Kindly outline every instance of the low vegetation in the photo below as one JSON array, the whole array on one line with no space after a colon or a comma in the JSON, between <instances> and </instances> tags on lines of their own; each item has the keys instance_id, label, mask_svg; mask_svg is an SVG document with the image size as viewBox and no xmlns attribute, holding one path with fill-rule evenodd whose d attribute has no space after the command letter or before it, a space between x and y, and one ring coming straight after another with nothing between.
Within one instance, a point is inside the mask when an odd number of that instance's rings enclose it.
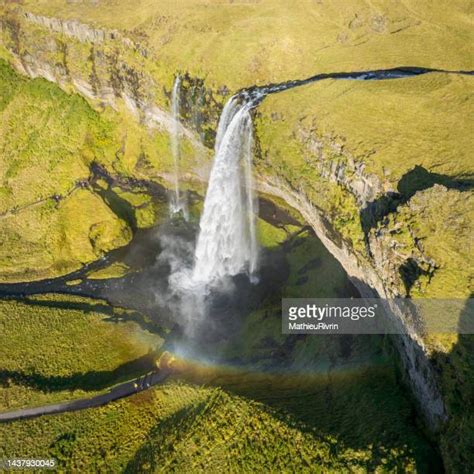
<instances>
[{"instance_id":1,"label":"low vegetation","mask_svg":"<svg viewBox=\"0 0 474 474\"><path fill-rule=\"evenodd\" d=\"M472 237L474 230L472 178L474 174L471 156L472 136L471 104L467 98L474 84L469 76L430 74L415 78L374 83L324 81L267 97L259 109L257 124L262 154L257 166L262 174L276 175L302 193L330 219L333 225L363 259L367 259L366 236L371 244L372 253L379 252L380 272L398 285L397 290L416 298L457 298L461 301L473 296L474 254ZM440 436L440 443L447 470L458 472L461 466L474 464L469 448L474 430L472 411L473 388L472 335L430 334L424 339L439 374L449 419ZM357 192L360 199L370 197L369 204L387 206L367 235L360 205L356 201ZM356 182L361 175L372 184L379 194L371 197ZM458 315L451 304L450 315L461 323L468 315L460 311ZM321 179L321 174L336 173L337 165L342 172L336 180ZM318 347L311 347L311 353L318 354ZM325 355L319 354L316 360L323 361Z\"/></svg>"},{"instance_id":2,"label":"low vegetation","mask_svg":"<svg viewBox=\"0 0 474 474\"><path fill-rule=\"evenodd\" d=\"M131 231L125 222L119 219L97 195L86 189L78 189L66 199L56 203L53 199L37 205L30 206L18 213L12 213L1 218L0 239L2 245L0 249L0 277L4 282L27 281L65 274L78 269L83 265L98 258L108 251L127 244L131 237Z\"/></svg>"},{"instance_id":3,"label":"low vegetation","mask_svg":"<svg viewBox=\"0 0 474 474\"><path fill-rule=\"evenodd\" d=\"M109 199L89 186L91 163L100 163L109 174L160 181L171 168L169 135L163 129L145 130L118 96L126 91L136 101L148 100L168 109L170 89L177 71L205 80L205 100L197 115L213 118L195 128L213 130L224 98L241 87L308 77L315 73L386 68L406 65L472 71L470 2L457 0L449 7L424 0L399 2L354 0L341 9L330 2L308 1L298 9L288 1L234 2L186 0L175 2L134 1L71 2L63 0L26 0L3 7L1 57L45 68L70 92L75 81L111 88L118 114L96 97L93 108L81 98L41 79L25 80L0 62L0 280L10 282L40 279L72 271L130 240L133 227L151 227L162 210L148 195L106 185L128 210L122 215ZM186 382L169 384L100 409L0 426L3 440L0 455L55 456L66 470L248 470L325 470L434 471L439 459L413 427L413 414L377 339L331 339L324 348L316 338L283 338L279 330L275 301L269 301L251 315L243 329L244 343L232 349L247 363L258 353L263 366L291 355L294 368L305 368L309 361L326 372L354 354L370 367L299 382L284 383L281 377L265 383L247 375L238 382L227 374L213 375L218 388L201 386L209 376L185 373ZM258 173L283 179L320 210L363 262L371 258L367 250L370 239L383 239L397 254L399 266L390 275L399 291L414 297L473 296L472 135L471 76L434 73L414 78L381 82L323 81L267 97L257 112L256 128L261 152L256 164ZM7 350L16 356L3 359L2 402L6 408L96 392L106 381L112 383L124 376L120 367L146 356L150 342L137 344L130 334L131 323L114 325L92 309L71 309L71 302L52 301L1 302L0 315ZM469 450L473 442L472 337L434 336L427 341L439 373L450 419L439 436L446 468L454 472L474 462ZM338 277L329 282L310 267L324 252L301 234L288 258L290 277L284 292L289 296L316 296L348 289L342 270L323 267ZM95 27L121 30L118 39L95 44L27 22L21 9L65 19L78 19ZM271 251L295 229L280 229L259 220L260 242ZM184 173L197 174L197 154L187 139L181 143ZM128 269L116 265L96 273L97 278L120 276ZM368 203L383 210L368 226L363 215ZM367 182L376 190L367 195Z\"/></svg>"},{"instance_id":4,"label":"low vegetation","mask_svg":"<svg viewBox=\"0 0 474 474\"><path fill-rule=\"evenodd\" d=\"M351 157L363 166L365 175L374 173L387 189L392 186L395 191L402 177L419 165L429 172L453 178L471 177L473 170L469 151L472 147L470 112L473 106L468 99L474 88L474 79L470 76L452 74L432 73L416 77L378 81L323 80L267 97L259 109L261 115L260 136L263 144L272 143L272 148L288 152L282 158L290 164L304 162L303 157L296 156L300 149L304 150L308 160L308 171L318 163L311 162L318 158L319 151L326 160L340 160ZM406 176L401 186L409 184Z\"/></svg>"},{"instance_id":5,"label":"low vegetation","mask_svg":"<svg viewBox=\"0 0 474 474\"><path fill-rule=\"evenodd\" d=\"M328 72L383 68L408 65L434 67L457 70L474 69L469 43L473 40L469 20L470 8L468 0L457 0L448 10L443 4L435 5L427 0L412 0L401 2L356 0L346 3L342 10L338 4L305 0L298 9L284 0L243 1L239 2L214 0L205 2L200 0L162 1L158 9L152 0L118 4L113 0L101 0L99 6L86 2L68 2L64 0L25 0L24 10L52 17L80 20L84 23L111 30L117 29L149 52L148 57L158 57L158 62L146 66L159 84L165 84L169 91L175 71L186 71L197 77L207 77L206 81L216 89L224 85L233 91L256 84L265 84L309 77L319 72ZM144 65L148 61L135 52L134 59L128 58L128 64ZM280 35L274 35L276 26ZM121 48L117 41L114 48Z\"/></svg>"},{"instance_id":6,"label":"low vegetation","mask_svg":"<svg viewBox=\"0 0 474 474\"><path fill-rule=\"evenodd\" d=\"M395 368L380 337L356 338L349 336L319 339L314 337L285 337L281 335L279 311L270 301L261 311L249 316L237 340L245 343L245 347L229 347L225 357L235 360L233 349L242 364L252 368L253 372L211 366L174 358L168 364L176 375L163 385L104 407L0 425L0 455L55 457L63 470L131 472L189 471L193 472L295 470L305 472L350 470L363 473L368 470L416 472L434 472L438 456L413 423L413 407L397 380ZM116 321L127 319L127 314L94 300L70 296L47 295L0 303L0 320L6 357L1 361L3 384L0 399L4 410L93 395L108 386L154 367L155 354L148 352L160 346L161 339L140 329L136 324ZM324 267L333 261L318 240L305 232L287 238L283 248L295 279L289 278L286 291L295 296L315 296L310 288L318 288L327 296L329 285L322 285L324 273L337 273L337 269ZM282 252L277 244L283 236L266 228L267 252ZM340 279L335 278L330 288L336 293L348 281L340 268ZM302 256L311 251L321 261L308 265ZM270 373L260 373L256 361Z\"/></svg>"},{"instance_id":7,"label":"low vegetation","mask_svg":"<svg viewBox=\"0 0 474 474\"><path fill-rule=\"evenodd\" d=\"M408 258L419 258L423 253L433 260L435 267L431 276L427 271L417 278L411 290L412 297L432 297L450 299L468 299L474 291L474 283L472 279L474 275L474 245L472 237L474 230L474 192L467 190L463 191L447 188L441 185L436 185L429 189L416 193L406 205L399 206L397 211L388 216L388 222L377 230L380 232L389 232L392 243L396 247L398 252ZM415 242L412 235L416 236Z\"/></svg>"},{"instance_id":8,"label":"low vegetation","mask_svg":"<svg viewBox=\"0 0 474 474\"><path fill-rule=\"evenodd\" d=\"M4 411L90 396L119 382L147 372L154 367L153 352L158 349L162 341L159 337L143 330L134 322L120 322L113 319L114 310L102 302L78 297L49 295L20 301L6 300L0 301L0 344L3 349L0 355L0 411Z\"/></svg>"},{"instance_id":9,"label":"low vegetation","mask_svg":"<svg viewBox=\"0 0 474 474\"><path fill-rule=\"evenodd\" d=\"M67 94L57 86L42 79L24 79L13 71L9 66L0 60L0 184L0 281L9 282L34 280L66 274L98 258L108 251L129 243L132 227L151 227L163 213L163 206L145 191L133 192L114 186L110 194L118 197L114 200L107 199L91 185L91 162L100 163L110 175L159 180L157 170L164 172L171 163L168 137L160 133L148 133L125 115L114 115L109 110L99 113L77 94ZM129 205L126 210L120 203Z\"/></svg>"},{"instance_id":10,"label":"low vegetation","mask_svg":"<svg viewBox=\"0 0 474 474\"><path fill-rule=\"evenodd\" d=\"M257 132L261 146L261 155L256 165L262 175L275 175L303 194L320 209L345 239L363 259L367 259L366 239L368 234L366 219L379 219L377 235L386 230L389 239L401 239L407 259L422 246L425 260L431 259L436 267L434 274L417 283L423 287L422 296L467 296L472 292L473 254L469 236L473 233L471 213L473 167L469 152L472 147L472 120L469 120L471 105L467 99L474 82L469 76L438 74L434 73L408 79L371 82L349 81L321 81L267 97L258 110ZM370 206L381 209L386 208L385 215L365 217L371 213L362 208Z\"/></svg>"},{"instance_id":11,"label":"low vegetation","mask_svg":"<svg viewBox=\"0 0 474 474\"><path fill-rule=\"evenodd\" d=\"M150 472L189 471L194 472L292 470L312 472L318 469L322 472L348 470L359 472L375 469L382 471L426 472L436 464L433 451L408 424L410 408L393 384L393 376L385 370L374 370L352 375L336 376L330 383L325 376L308 378L304 380L221 373L218 382L223 388L172 381L148 391L97 409L1 425L0 432L9 433L0 449L2 454L14 452L20 457L27 450L29 456L55 456L62 468L69 470L112 470L116 472ZM198 378L202 383L206 378L219 376L219 371L211 373L185 373L188 378ZM370 419L370 430L362 429Z\"/></svg>"}]
</instances>

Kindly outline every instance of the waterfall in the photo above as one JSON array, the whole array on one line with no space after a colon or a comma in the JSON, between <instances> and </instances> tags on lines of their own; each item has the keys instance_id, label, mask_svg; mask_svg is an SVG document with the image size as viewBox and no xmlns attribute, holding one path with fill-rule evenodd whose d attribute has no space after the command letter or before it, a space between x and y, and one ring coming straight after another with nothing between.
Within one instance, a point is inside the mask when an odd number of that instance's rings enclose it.
<instances>
[{"instance_id":1,"label":"waterfall","mask_svg":"<svg viewBox=\"0 0 474 474\"><path fill-rule=\"evenodd\" d=\"M215 153L217 153L220 147L222 140L231 121L237 112L239 108L238 101L238 96L233 96L225 105L220 117L216 134L215 145Z\"/></svg>"},{"instance_id":2,"label":"waterfall","mask_svg":"<svg viewBox=\"0 0 474 474\"><path fill-rule=\"evenodd\" d=\"M170 310L178 312L180 318L184 318L186 331L191 334L206 317L209 309L209 295L213 292L227 292L232 286L227 277L246 272L254 284L257 280L258 251L255 222L257 209L252 172L253 146L253 129L250 111L255 104L251 97L236 96L230 99L222 112L217 133L215 156L200 221L200 229L195 249L192 266L176 252L176 242L163 242L163 248L170 248L167 257L170 261L171 273L168 280L170 291L168 301Z\"/></svg>"},{"instance_id":3,"label":"waterfall","mask_svg":"<svg viewBox=\"0 0 474 474\"><path fill-rule=\"evenodd\" d=\"M172 215L181 212L186 220L188 219L188 212L186 198L184 194L180 192L180 160L181 156L180 149L180 139L181 131L180 114L181 102L180 98L181 84L181 77L178 75L175 80L172 92L171 103L171 109L173 120L173 127L171 135L171 148L174 164L174 174L173 178L174 184L174 191L170 201L170 211Z\"/></svg>"},{"instance_id":4,"label":"waterfall","mask_svg":"<svg viewBox=\"0 0 474 474\"><path fill-rule=\"evenodd\" d=\"M255 219L257 208L252 177L252 157L253 145L252 122L250 112L252 102L239 103L241 99L235 96L228 101L221 115L217 131L215 156L200 222L200 230L195 252L195 264L192 277L195 282L210 283L246 271L253 280L257 269L258 251L256 238Z\"/></svg>"}]
</instances>

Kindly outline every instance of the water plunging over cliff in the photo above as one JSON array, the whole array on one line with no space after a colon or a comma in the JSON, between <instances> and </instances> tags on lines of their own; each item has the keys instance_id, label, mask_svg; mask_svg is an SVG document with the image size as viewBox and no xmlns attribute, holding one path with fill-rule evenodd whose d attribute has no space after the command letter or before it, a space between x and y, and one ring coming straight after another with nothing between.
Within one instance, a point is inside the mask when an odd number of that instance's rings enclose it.
<instances>
[{"instance_id":1,"label":"water plunging over cliff","mask_svg":"<svg viewBox=\"0 0 474 474\"><path fill-rule=\"evenodd\" d=\"M238 97L233 97L227 102L220 119L216 140L216 152L200 223L200 231L195 252L195 265L193 273L193 280L208 283L246 271L251 278L255 278L258 256L255 225L256 203L253 188L252 167L253 134L252 136L251 102L240 103Z\"/></svg>"},{"instance_id":2,"label":"water plunging over cliff","mask_svg":"<svg viewBox=\"0 0 474 474\"><path fill-rule=\"evenodd\" d=\"M168 280L170 290L168 296L158 295L158 299L179 315L188 334L192 333L206 317L214 297L218 294L230 294L233 290L232 281L228 278L241 273L247 273L252 283L257 282L258 251L255 221L258 207L254 193L252 173L253 143L253 129L250 111L261 98L261 94L241 94L230 99L223 110L219 123L216 142L214 163L212 168L200 223L199 233L192 260L188 258L188 252L183 250L179 239L161 239L162 249L161 258L167 261L171 270Z\"/></svg>"},{"instance_id":3,"label":"water plunging over cliff","mask_svg":"<svg viewBox=\"0 0 474 474\"><path fill-rule=\"evenodd\" d=\"M239 103L238 96L233 96L226 103L223 109L219 120L218 127L216 132L215 147L215 153L217 153L220 147L223 138L231 121L239 109Z\"/></svg>"},{"instance_id":4,"label":"water plunging over cliff","mask_svg":"<svg viewBox=\"0 0 474 474\"><path fill-rule=\"evenodd\" d=\"M171 103L173 122L173 127L171 135L171 148L174 164L174 174L173 178L174 184L174 191L170 201L170 211L172 215L181 212L186 220L188 219L188 212L186 199L185 195L181 192L180 187L180 137L181 131L180 114L181 100L180 102L181 79L179 75L178 75L175 80L172 92Z\"/></svg>"}]
</instances>

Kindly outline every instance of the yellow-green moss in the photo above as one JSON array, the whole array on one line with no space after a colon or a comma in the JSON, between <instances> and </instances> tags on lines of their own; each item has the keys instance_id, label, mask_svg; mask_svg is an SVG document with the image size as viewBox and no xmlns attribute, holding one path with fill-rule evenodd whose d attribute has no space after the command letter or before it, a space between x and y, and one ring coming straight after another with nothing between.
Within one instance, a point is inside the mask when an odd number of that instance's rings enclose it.
<instances>
[{"instance_id":1,"label":"yellow-green moss","mask_svg":"<svg viewBox=\"0 0 474 474\"><path fill-rule=\"evenodd\" d=\"M110 174L155 179L172 167L168 134L161 131L151 132L138 125L126 111L117 114L108 109L98 114L84 99L75 94L67 94L57 86L42 79L23 79L4 63L0 61L0 184L0 243L0 279L6 281L33 280L60 275L76 269L112 249L126 244L131 238L130 229L99 197L87 188L91 162L97 162L104 166ZM120 193L135 206L137 227L148 227L154 224L162 208L145 193ZM183 140L183 160L193 160L195 156L190 145Z\"/></svg>"},{"instance_id":2,"label":"yellow-green moss","mask_svg":"<svg viewBox=\"0 0 474 474\"><path fill-rule=\"evenodd\" d=\"M474 80L467 76L434 73L409 79L371 82L349 81L322 81L268 96L260 107L257 116L257 133L261 147L261 159L257 161L257 169L261 175L276 175L288 183L322 211L332 225L362 258L367 258L360 215L362 206L357 200L364 198L350 187L358 173L378 191L371 199L378 199L384 191L405 192L409 175L417 166L434 181L460 187L456 180L469 178L474 172L470 151L473 147L471 102L467 99L474 85ZM433 259L439 266L433 279L421 276L417 286L425 286L424 296L467 295L472 289L472 247L467 236L473 232L470 218L472 205L470 193L451 190L449 199L439 206L439 192L417 194L413 199L414 210L403 207L389 217L401 226L394 237L406 251L407 259L418 238L427 257ZM335 163L344 166L343 178L337 183L327 177L321 178Z\"/></svg>"},{"instance_id":3,"label":"yellow-green moss","mask_svg":"<svg viewBox=\"0 0 474 474\"><path fill-rule=\"evenodd\" d=\"M276 227L267 222L262 219L257 219L257 230L258 240L260 244L264 247L272 247L277 246L286 240L288 234L285 229Z\"/></svg>"},{"instance_id":4,"label":"yellow-green moss","mask_svg":"<svg viewBox=\"0 0 474 474\"><path fill-rule=\"evenodd\" d=\"M87 278L92 279L100 279L115 278L119 278L123 276L128 272L129 268L125 264L118 262L116 262L102 269L92 272L87 275Z\"/></svg>"},{"instance_id":5,"label":"yellow-green moss","mask_svg":"<svg viewBox=\"0 0 474 474\"><path fill-rule=\"evenodd\" d=\"M404 254L408 257L412 256L419 248L436 263L436 268L433 275L430 279L417 282L412 291L412 297L453 298L468 298L474 291L474 245L473 241L474 229L474 193L470 191L449 190L441 186L436 186L425 191L416 193L410 200L407 205L399 206L396 213L390 214L387 229L398 228L391 235L392 240L399 244L398 252ZM416 247L412 235L417 237Z\"/></svg>"},{"instance_id":6,"label":"yellow-green moss","mask_svg":"<svg viewBox=\"0 0 474 474\"><path fill-rule=\"evenodd\" d=\"M127 225L114 214L100 198L88 190L81 189L74 192L67 198L56 204L52 199L41 204L29 207L19 212L1 218L0 237L2 244L0 248L0 278L4 281L26 281L61 275L78 269L84 264L94 260L109 250L127 244L131 237L131 232Z\"/></svg>"},{"instance_id":7,"label":"yellow-green moss","mask_svg":"<svg viewBox=\"0 0 474 474\"><path fill-rule=\"evenodd\" d=\"M362 371L353 375L334 376L330 381L325 377L288 378L212 371L207 376L211 375L223 385L225 389L173 382L97 409L0 426L0 432L9 431L0 453L14 451L23 456L24 448L32 456L47 454L56 458L63 469L85 471L107 469L135 472L177 471L204 472L225 471L236 472L259 472L267 470L313 472L315 467L322 472L381 470L428 471L432 451L406 423L409 418L409 403L392 392L387 392L388 386L393 387L393 375L383 370ZM364 423L357 422L360 417L372 421L371 430L363 430ZM199 383L206 379L206 371L202 374L189 374ZM355 403L360 409L346 410L349 403ZM328 389L332 395L332 402L328 405ZM366 391L362 388L369 383L371 388ZM374 437L379 430L385 434Z\"/></svg>"}]
</instances>

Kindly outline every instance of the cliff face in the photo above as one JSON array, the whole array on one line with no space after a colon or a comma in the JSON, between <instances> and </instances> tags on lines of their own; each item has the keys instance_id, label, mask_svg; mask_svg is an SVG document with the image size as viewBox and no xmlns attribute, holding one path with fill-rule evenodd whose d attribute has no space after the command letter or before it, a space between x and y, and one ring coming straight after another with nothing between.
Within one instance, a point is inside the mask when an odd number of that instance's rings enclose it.
<instances>
[{"instance_id":1,"label":"cliff face","mask_svg":"<svg viewBox=\"0 0 474 474\"><path fill-rule=\"evenodd\" d=\"M389 298L404 296L432 298L468 298L472 291L473 260L472 255L473 214L472 165L470 157L469 108L467 96L474 85L471 78L439 73L411 79L372 83L333 81L315 83L267 97L258 111L256 122L260 148L257 164L266 191L280 196L299 209L316 230L327 247L342 263L364 295L374 293ZM431 364L439 352L449 351L454 340L432 337L427 341L411 334L397 339L406 370L422 405L434 425L446 416L439 384L439 378ZM405 317L396 307L392 311L405 322Z\"/></svg>"},{"instance_id":2,"label":"cliff face","mask_svg":"<svg viewBox=\"0 0 474 474\"><path fill-rule=\"evenodd\" d=\"M472 217L472 163L469 159L469 103L465 99L473 85L472 78L438 73L425 77L371 84L328 81L312 84L268 97L256 113L256 134L258 141L256 168L261 190L284 199L304 216L329 250L341 263L363 294L387 297L401 296L468 297L472 289ZM42 77L59 84L64 90L78 92L106 115L108 105L120 113L132 116L140 128L156 129L163 137L170 128L169 96L176 71L183 75L183 132L189 144L197 150L185 165L188 176L202 178L199 169L205 165L223 102L236 87L246 85L246 76L228 82L221 79L225 71L215 75L193 64L189 71L172 61L167 64L167 42L162 40L163 56L156 44L136 29L129 33L109 27L94 27L74 19L59 19L9 8L2 17L2 54L21 72L32 77ZM446 410L438 377L431 362L434 347L414 334L407 334L397 339L404 366L421 407L433 428L446 419ZM153 180L165 179L171 163L162 160L158 166L146 167L137 156L125 167L114 162L110 167L128 175ZM464 217L448 223L443 230L435 227L436 218L450 219L453 208ZM335 67L355 67L346 59L336 62ZM280 76L272 70L262 81ZM403 320L404 316L395 306L392 311ZM466 66L460 58L453 68ZM432 235L442 235L442 246ZM448 350L437 340L439 351ZM366 68L374 67L373 55ZM294 74L308 73L303 67ZM166 15L161 21L170 27ZM405 59L392 65L406 65ZM326 60L322 70L332 65ZM261 64L255 70L266 71ZM174 42L171 29L169 42Z\"/></svg>"},{"instance_id":3,"label":"cliff face","mask_svg":"<svg viewBox=\"0 0 474 474\"><path fill-rule=\"evenodd\" d=\"M257 168L263 175L276 177L285 182L287 187L303 196L324 215L362 265L369 265L383 283L386 296L464 298L470 296L472 271L471 245L469 236L471 231L472 161L469 152L472 140L469 130L469 95L474 85L472 77L442 73L432 73L425 76L380 82L340 81L329 80L314 83L269 96L258 110L256 122L260 147ZM458 206L461 218L453 218L450 210ZM451 255L460 255L450 262L445 258L447 247ZM439 244L430 232L436 230ZM440 219L445 222L443 228L437 225ZM462 258L465 264L459 269Z\"/></svg>"},{"instance_id":4,"label":"cliff face","mask_svg":"<svg viewBox=\"0 0 474 474\"><path fill-rule=\"evenodd\" d=\"M469 116L470 103L467 97L474 84L471 78L439 73L411 79L372 83L330 81L311 84L267 97L257 112L256 125L260 153L256 163L264 191L279 196L299 210L318 233L325 246L338 258L363 295L377 294L383 297L468 298L472 294L474 211L472 185L472 160L469 154L472 144ZM471 393L468 357L463 355L461 361L455 353L465 354L470 339L443 335L431 335L421 338L412 331L403 311L391 304L392 313L404 323L407 333L394 339L413 390L432 427L447 419L448 432L456 425L471 426L469 420L470 406L459 399L453 404L452 370L461 388L458 393ZM442 439L447 460L459 454L451 435ZM455 315L461 322L464 316L461 312ZM465 407L458 412L454 405Z\"/></svg>"},{"instance_id":5,"label":"cliff face","mask_svg":"<svg viewBox=\"0 0 474 474\"><path fill-rule=\"evenodd\" d=\"M41 77L57 83L66 90L78 92L101 107L108 106L117 109L122 102L135 117L149 126L157 126L165 130L171 130L171 119L165 111L172 84L172 77L167 77L166 83L153 74L153 60L147 58L147 51L138 46L118 32L93 28L76 20L68 21L20 12L11 12L2 18L3 37L6 48L14 54L15 65L18 70L31 77ZM189 139L195 138L186 130L182 129Z\"/></svg>"}]
</instances>

